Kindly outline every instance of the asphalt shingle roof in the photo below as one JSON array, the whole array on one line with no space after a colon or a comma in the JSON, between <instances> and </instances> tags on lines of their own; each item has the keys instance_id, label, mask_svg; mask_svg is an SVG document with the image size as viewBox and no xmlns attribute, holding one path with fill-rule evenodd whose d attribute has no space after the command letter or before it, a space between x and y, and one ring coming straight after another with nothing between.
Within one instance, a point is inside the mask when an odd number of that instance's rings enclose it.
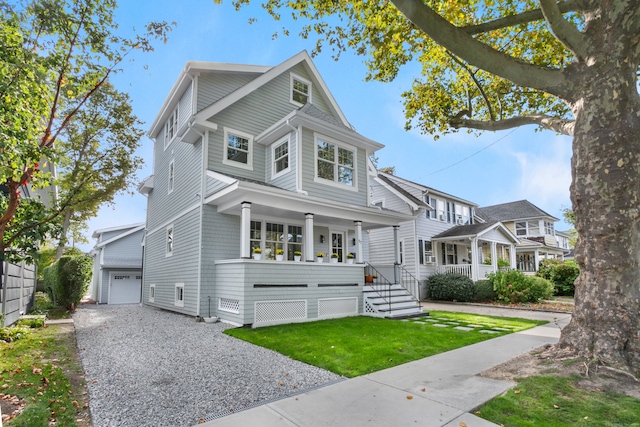
<instances>
[{"instance_id":1,"label":"asphalt shingle roof","mask_svg":"<svg viewBox=\"0 0 640 427\"><path fill-rule=\"evenodd\" d=\"M467 225L461 225L453 227L433 237L434 238L447 238L451 237L464 236L475 235L485 230L490 228L495 225L496 221L489 223L478 223Z\"/></svg>"},{"instance_id":2,"label":"asphalt shingle roof","mask_svg":"<svg viewBox=\"0 0 640 427\"><path fill-rule=\"evenodd\" d=\"M526 200L521 200L519 201L501 204L478 208L476 210L476 215L488 222L515 220L518 219L534 218L547 217L559 220Z\"/></svg>"}]
</instances>

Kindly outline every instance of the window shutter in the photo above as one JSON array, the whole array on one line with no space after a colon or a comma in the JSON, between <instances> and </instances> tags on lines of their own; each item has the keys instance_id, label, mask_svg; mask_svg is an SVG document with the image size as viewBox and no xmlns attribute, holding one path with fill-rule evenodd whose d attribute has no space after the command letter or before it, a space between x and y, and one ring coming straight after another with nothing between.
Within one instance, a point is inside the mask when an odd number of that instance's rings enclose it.
<instances>
[{"instance_id":1,"label":"window shutter","mask_svg":"<svg viewBox=\"0 0 640 427\"><path fill-rule=\"evenodd\" d=\"M424 255L423 244L423 240L419 239L418 241L419 247L419 262L420 264L424 264Z\"/></svg>"}]
</instances>

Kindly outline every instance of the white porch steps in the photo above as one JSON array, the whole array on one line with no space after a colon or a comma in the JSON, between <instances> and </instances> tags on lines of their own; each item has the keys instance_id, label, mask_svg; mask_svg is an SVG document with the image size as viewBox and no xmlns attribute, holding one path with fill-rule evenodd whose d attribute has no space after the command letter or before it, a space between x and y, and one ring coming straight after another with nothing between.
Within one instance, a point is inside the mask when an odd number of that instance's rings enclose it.
<instances>
[{"instance_id":1,"label":"white porch steps","mask_svg":"<svg viewBox=\"0 0 640 427\"><path fill-rule=\"evenodd\" d=\"M363 289L363 294L365 301L365 307L372 309L375 313L388 318L400 318L416 316L423 314L419 301L408 292L405 288L398 284L385 285L377 284L374 286L365 285Z\"/></svg>"}]
</instances>

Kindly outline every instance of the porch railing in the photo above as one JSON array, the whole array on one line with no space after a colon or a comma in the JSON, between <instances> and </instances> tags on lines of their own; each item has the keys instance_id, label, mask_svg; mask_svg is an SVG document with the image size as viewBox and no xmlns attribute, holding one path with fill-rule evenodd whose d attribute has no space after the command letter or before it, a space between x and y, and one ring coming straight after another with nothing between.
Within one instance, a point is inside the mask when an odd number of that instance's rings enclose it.
<instances>
[{"instance_id":1,"label":"porch railing","mask_svg":"<svg viewBox=\"0 0 640 427\"><path fill-rule=\"evenodd\" d=\"M407 270L402 266L398 266L401 274L400 281L402 286L415 298L420 302L420 281Z\"/></svg>"},{"instance_id":2,"label":"porch railing","mask_svg":"<svg viewBox=\"0 0 640 427\"><path fill-rule=\"evenodd\" d=\"M440 274L448 274L452 273L456 274L465 275L470 278L472 278L472 270L470 264L455 264L453 265L440 265L436 267L436 272Z\"/></svg>"}]
</instances>

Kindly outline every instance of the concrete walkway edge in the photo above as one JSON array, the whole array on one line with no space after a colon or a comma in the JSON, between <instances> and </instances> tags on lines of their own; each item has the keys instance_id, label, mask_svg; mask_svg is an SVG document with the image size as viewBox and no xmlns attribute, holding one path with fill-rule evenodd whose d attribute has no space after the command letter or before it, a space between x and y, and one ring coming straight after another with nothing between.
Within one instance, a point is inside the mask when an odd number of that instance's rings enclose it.
<instances>
[{"instance_id":1,"label":"concrete walkway edge","mask_svg":"<svg viewBox=\"0 0 640 427\"><path fill-rule=\"evenodd\" d=\"M440 427L458 427L465 424L470 427L483 427L496 425L469 413L475 408L512 387L514 383L479 377L479 373L538 347L557 342L561 329L570 321L570 314L506 310L498 307L487 307L429 303L422 306L427 310L458 311L507 317L516 317L547 320L547 324L516 333L506 335L367 375L335 383L286 398L271 402L198 425L207 427L220 426L257 425L268 427L285 426L311 427L322 426L403 426L414 425Z\"/></svg>"}]
</instances>

